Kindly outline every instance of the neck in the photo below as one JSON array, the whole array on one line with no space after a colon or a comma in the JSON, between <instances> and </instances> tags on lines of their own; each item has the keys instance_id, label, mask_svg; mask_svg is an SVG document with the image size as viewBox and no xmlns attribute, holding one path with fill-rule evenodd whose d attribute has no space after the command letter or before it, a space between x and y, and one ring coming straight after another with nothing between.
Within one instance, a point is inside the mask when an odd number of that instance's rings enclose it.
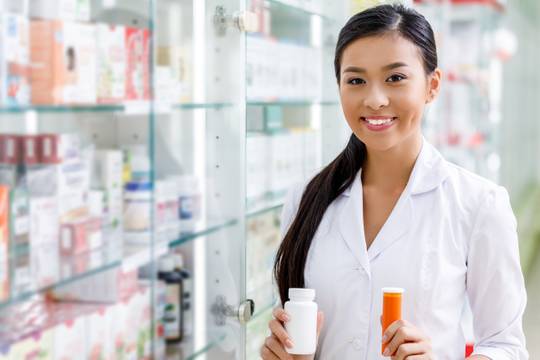
<instances>
[{"instance_id":1,"label":"neck","mask_svg":"<svg viewBox=\"0 0 540 360\"><path fill-rule=\"evenodd\" d=\"M362 168L362 182L364 187L369 187L391 192L399 192L403 191L407 184L422 145L422 135L418 133L406 139L399 144L387 150L381 151L368 148L366 160Z\"/></svg>"}]
</instances>

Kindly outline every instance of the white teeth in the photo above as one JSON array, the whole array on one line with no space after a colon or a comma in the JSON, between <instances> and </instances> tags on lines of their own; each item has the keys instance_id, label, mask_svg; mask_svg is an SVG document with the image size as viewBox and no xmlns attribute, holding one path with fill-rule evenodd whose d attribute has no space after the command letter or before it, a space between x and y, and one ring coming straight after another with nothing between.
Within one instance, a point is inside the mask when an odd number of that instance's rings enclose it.
<instances>
[{"instance_id":1,"label":"white teeth","mask_svg":"<svg viewBox=\"0 0 540 360\"><path fill-rule=\"evenodd\" d=\"M382 120L383 119L379 120L370 119L366 118L366 120L369 124L374 125L382 125L390 123L392 120L391 118Z\"/></svg>"}]
</instances>

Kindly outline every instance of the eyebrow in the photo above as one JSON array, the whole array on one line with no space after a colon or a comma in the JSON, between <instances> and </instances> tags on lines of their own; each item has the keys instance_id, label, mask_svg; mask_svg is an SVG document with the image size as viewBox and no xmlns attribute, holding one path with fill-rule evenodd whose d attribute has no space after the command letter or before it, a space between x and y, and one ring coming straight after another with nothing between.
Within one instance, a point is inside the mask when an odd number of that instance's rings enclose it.
<instances>
[{"instance_id":1,"label":"eyebrow","mask_svg":"<svg viewBox=\"0 0 540 360\"><path fill-rule=\"evenodd\" d=\"M389 64L383 67L382 66L382 70L386 71L401 67L405 67L409 66L405 63L401 62L397 62ZM343 73L350 72L362 73L366 73L367 71L366 69L354 66L348 66L348 67L344 69Z\"/></svg>"}]
</instances>

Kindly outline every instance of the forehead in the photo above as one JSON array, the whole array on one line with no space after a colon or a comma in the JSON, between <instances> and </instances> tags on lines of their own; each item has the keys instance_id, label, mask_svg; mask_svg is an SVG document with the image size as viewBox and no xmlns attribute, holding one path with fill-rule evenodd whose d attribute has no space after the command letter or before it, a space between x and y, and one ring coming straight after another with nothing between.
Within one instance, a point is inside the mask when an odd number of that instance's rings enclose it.
<instances>
[{"instance_id":1,"label":"forehead","mask_svg":"<svg viewBox=\"0 0 540 360\"><path fill-rule=\"evenodd\" d=\"M423 63L420 50L415 44L396 33L387 34L367 37L355 40L348 45L344 50L342 55L341 66L342 71L347 66L355 66L364 68L368 70L378 70L384 66L396 62L405 62L409 67L422 69Z\"/></svg>"}]
</instances>

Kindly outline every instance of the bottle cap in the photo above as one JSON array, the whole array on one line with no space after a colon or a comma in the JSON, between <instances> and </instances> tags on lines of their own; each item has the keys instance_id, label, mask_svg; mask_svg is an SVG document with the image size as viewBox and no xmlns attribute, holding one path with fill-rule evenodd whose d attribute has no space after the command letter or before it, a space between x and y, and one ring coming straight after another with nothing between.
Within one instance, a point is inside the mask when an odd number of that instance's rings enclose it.
<instances>
[{"instance_id":1,"label":"bottle cap","mask_svg":"<svg viewBox=\"0 0 540 360\"><path fill-rule=\"evenodd\" d=\"M170 272L174 271L174 259L171 259L173 258L167 256L167 257L162 258L159 262L159 271L162 272Z\"/></svg>"},{"instance_id":2,"label":"bottle cap","mask_svg":"<svg viewBox=\"0 0 540 360\"><path fill-rule=\"evenodd\" d=\"M315 290L313 289L299 288L289 288L288 295L289 293L289 299L293 300L312 301L315 299Z\"/></svg>"},{"instance_id":3,"label":"bottle cap","mask_svg":"<svg viewBox=\"0 0 540 360\"><path fill-rule=\"evenodd\" d=\"M178 254L174 254L175 267L179 269L183 269L184 267L184 260L182 254L176 253Z\"/></svg>"},{"instance_id":4,"label":"bottle cap","mask_svg":"<svg viewBox=\"0 0 540 360\"><path fill-rule=\"evenodd\" d=\"M386 287L382 288L382 290L383 293L398 294L402 294L406 291L402 288L396 287Z\"/></svg>"}]
</instances>

